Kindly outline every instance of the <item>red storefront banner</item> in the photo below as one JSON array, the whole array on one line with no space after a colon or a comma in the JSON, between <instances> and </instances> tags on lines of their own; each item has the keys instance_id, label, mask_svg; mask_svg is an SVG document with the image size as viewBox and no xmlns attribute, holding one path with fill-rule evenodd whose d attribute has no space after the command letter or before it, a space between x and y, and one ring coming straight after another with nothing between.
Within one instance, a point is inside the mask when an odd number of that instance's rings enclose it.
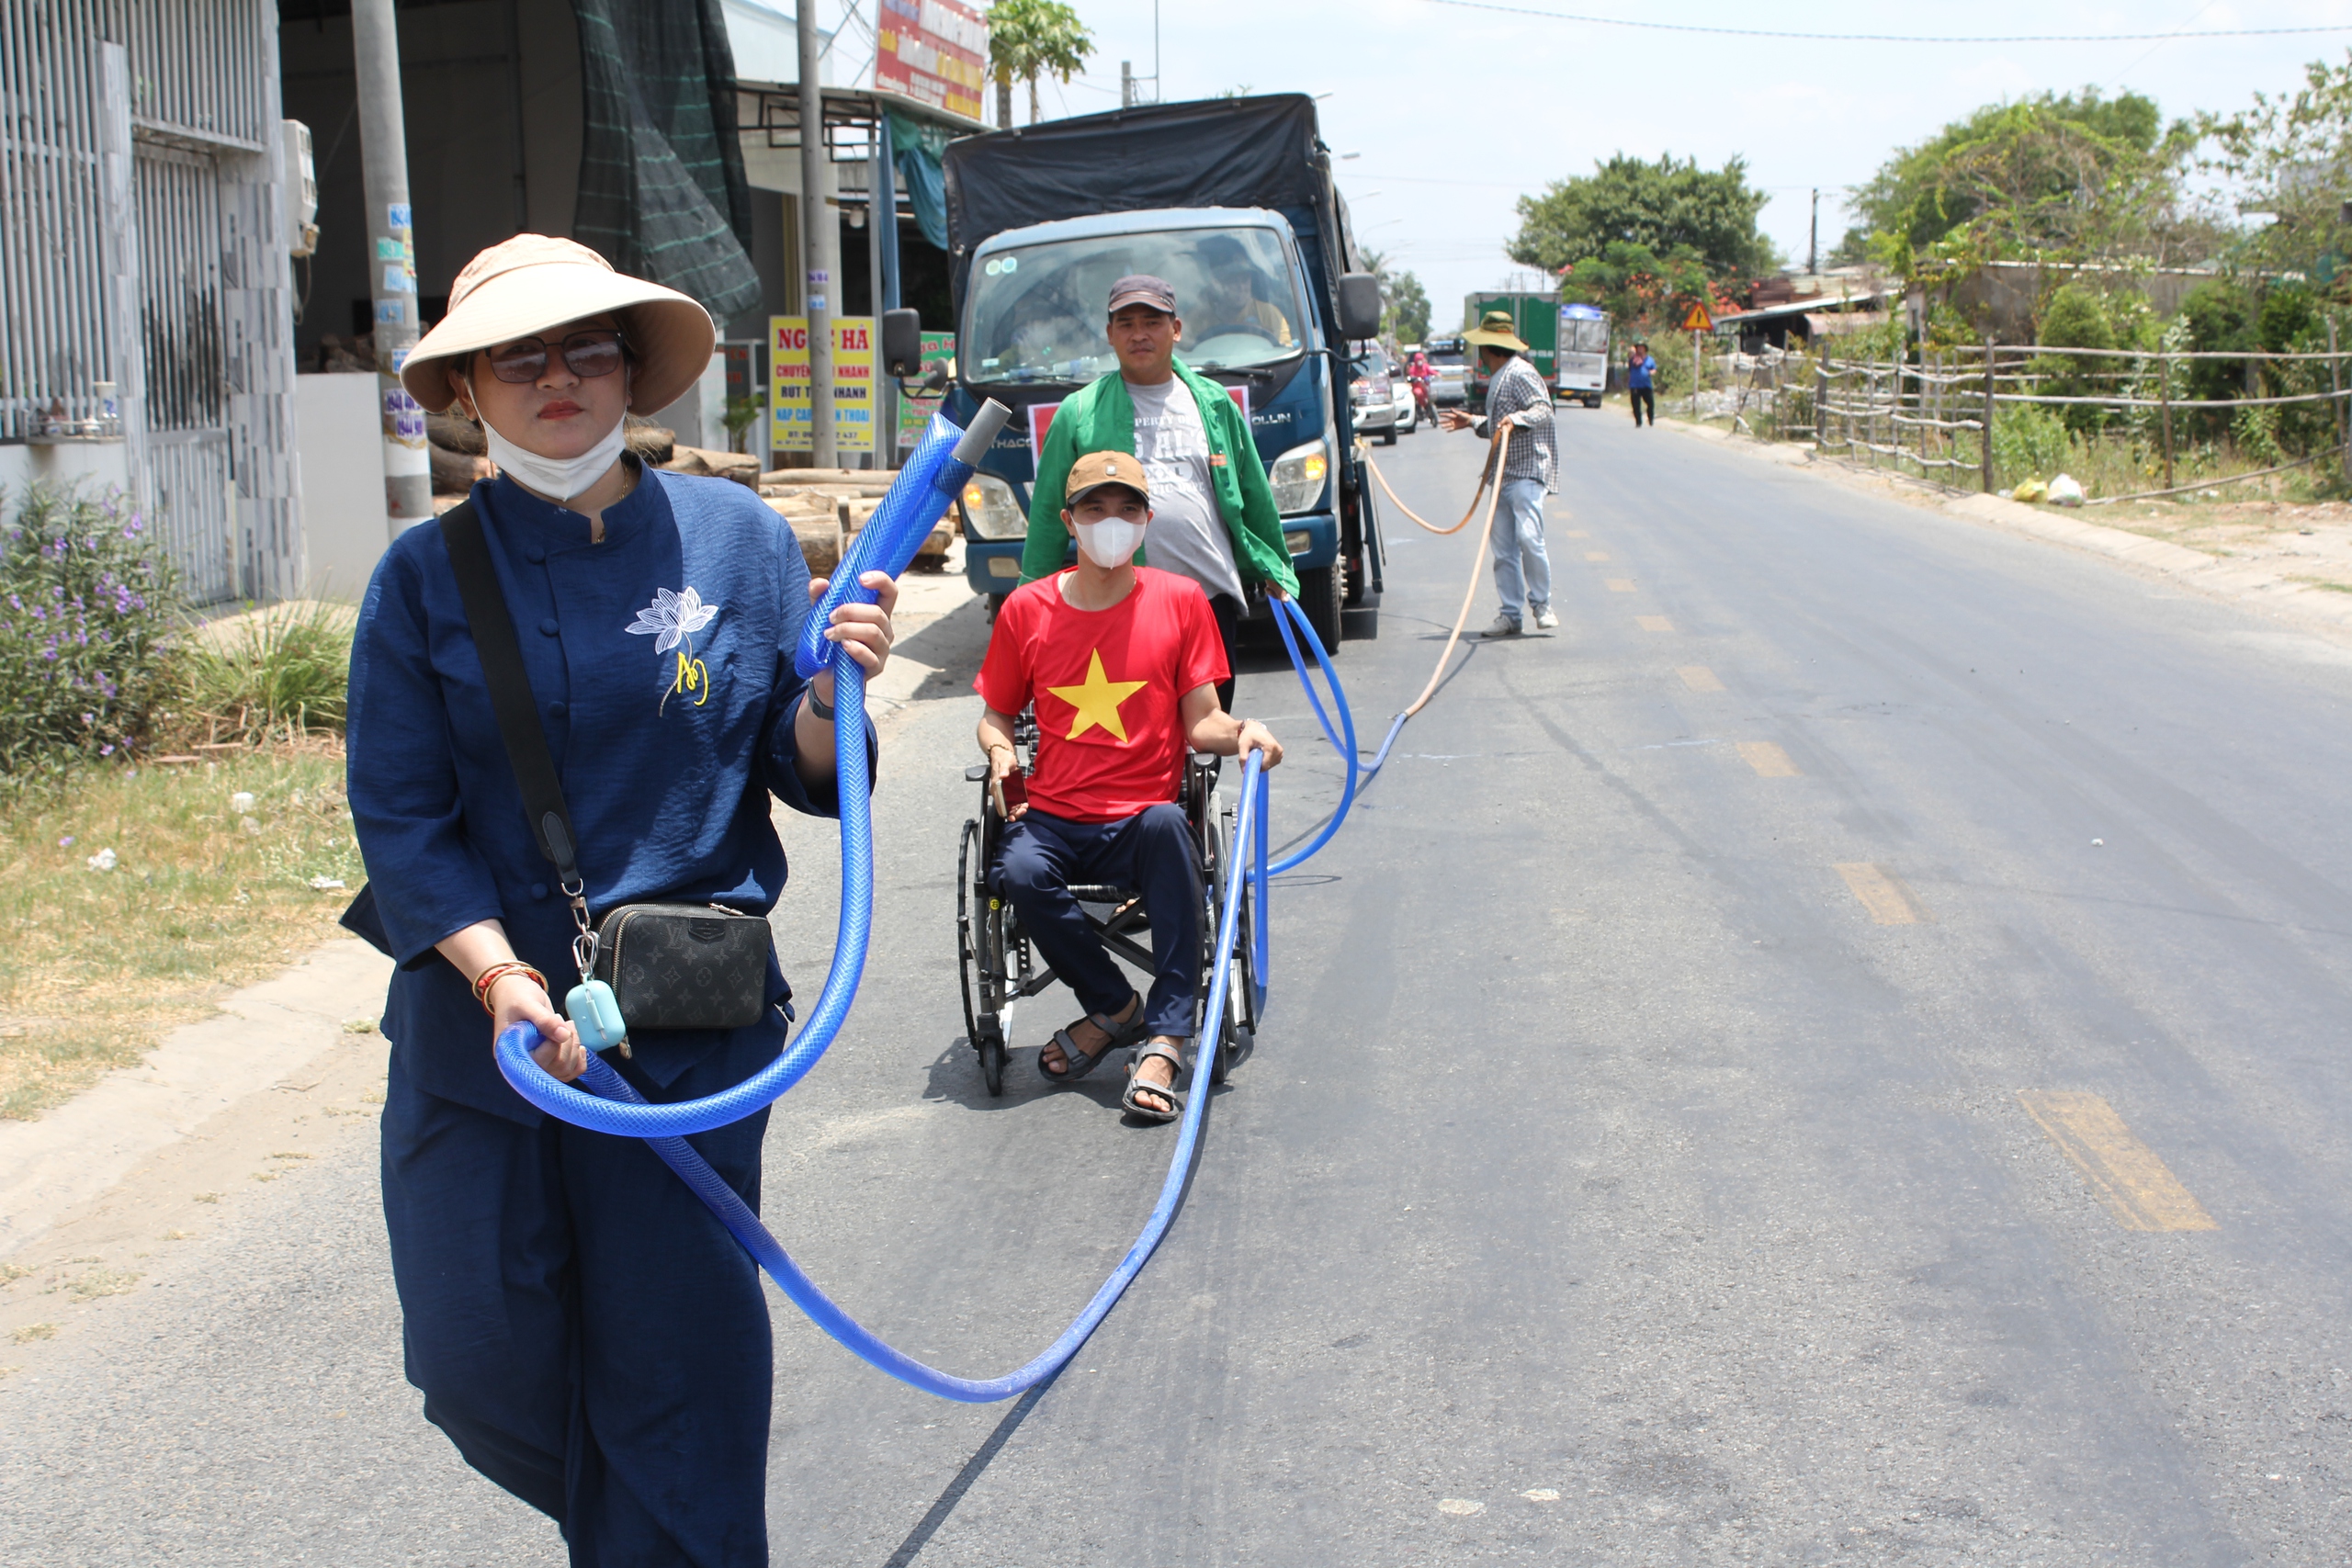
<instances>
[{"instance_id":1,"label":"red storefront banner","mask_svg":"<svg viewBox=\"0 0 2352 1568\"><path fill-rule=\"evenodd\" d=\"M981 119L988 43L988 25L980 12L958 0L878 0L878 51L875 66L876 86L975 119Z\"/></svg>"}]
</instances>

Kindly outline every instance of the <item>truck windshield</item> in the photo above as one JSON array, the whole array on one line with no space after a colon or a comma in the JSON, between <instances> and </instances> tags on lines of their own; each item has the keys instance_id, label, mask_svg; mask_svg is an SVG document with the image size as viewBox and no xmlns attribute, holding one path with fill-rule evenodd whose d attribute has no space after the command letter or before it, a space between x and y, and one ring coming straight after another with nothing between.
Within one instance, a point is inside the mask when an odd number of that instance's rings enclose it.
<instances>
[{"instance_id":1,"label":"truck windshield","mask_svg":"<svg viewBox=\"0 0 2352 1568\"><path fill-rule=\"evenodd\" d=\"M1605 354L1609 348L1610 323L1604 320L1572 319L1561 321L1564 341L1559 345L1561 351L1591 354Z\"/></svg>"},{"instance_id":2,"label":"truck windshield","mask_svg":"<svg viewBox=\"0 0 2352 1568\"><path fill-rule=\"evenodd\" d=\"M1460 367L1465 364L1465 345L1460 338L1435 340L1428 345L1427 354L1432 365L1445 367Z\"/></svg>"},{"instance_id":3,"label":"truck windshield","mask_svg":"<svg viewBox=\"0 0 2352 1568\"><path fill-rule=\"evenodd\" d=\"M1267 230L1244 228L1120 234L1011 249L986 257L973 280L964 360L968 378L980 382L1089 381L1117 367L1104 333L1111 285L1131 273L1156 276L1172 285L1184 330L1178 351L1196 370L1238 369L1291 357L1302 352L1302 310L1278 238Z\"/></svg>"}]
</instances>

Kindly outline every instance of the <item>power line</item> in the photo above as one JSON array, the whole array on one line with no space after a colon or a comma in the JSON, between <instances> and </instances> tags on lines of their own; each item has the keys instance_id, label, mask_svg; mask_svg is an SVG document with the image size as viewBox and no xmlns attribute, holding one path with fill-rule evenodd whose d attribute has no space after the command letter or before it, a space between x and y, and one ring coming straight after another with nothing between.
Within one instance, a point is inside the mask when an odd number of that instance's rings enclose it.
<instances>
[{"instance_id":1,"label":"power line","mask_svg":"<svg viewBox=\"0 0 2352 1568\"><path fill-rule=\"evenodd\" d=\"M2352 24L2177 31L2076 34L1949 36L1809 32L1640 20L1551 11L1495 3L1491 0L1427 0L1430 4L1556 21L1665 32L1818 42L1839 41L1916 44L2107 43L2292 36L2352 32Z\"/></svg>"}]
</instances>

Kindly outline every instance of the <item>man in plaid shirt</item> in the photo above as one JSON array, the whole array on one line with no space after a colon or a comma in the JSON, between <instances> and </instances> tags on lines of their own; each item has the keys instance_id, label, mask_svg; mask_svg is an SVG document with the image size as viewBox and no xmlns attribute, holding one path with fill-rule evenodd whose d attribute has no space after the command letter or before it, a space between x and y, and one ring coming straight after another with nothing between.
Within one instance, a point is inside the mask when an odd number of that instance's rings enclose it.
<instances>
[{"instance_id":1,"label":"man in plaid shirt","mask_svg":"<svg viewBox=\"0 0 2352 1568\"><path fill-rule=\"evenodd\" d=\"M1557 486L1556 440L1550 390L1525 355L1528 345L1516 335L1509 311L1487 311L1478 329L1464 334L1465 341L1479 347L1481 365L1489 374L1485 417L1475 421L1460 411L1446 410L1440 415L1448 430L1470 429L1490 440L1498 420L1512 431L1504 447L1492 536L1495 577L1501 600L1500 613L1483 634L1488 637L1516 637L1522 633L1522 600L1532 609L1537 627L1551 630L1560 624L1550 604L1551 577L1544 534L1543 502Z\"/></svg>"}]
</instances>

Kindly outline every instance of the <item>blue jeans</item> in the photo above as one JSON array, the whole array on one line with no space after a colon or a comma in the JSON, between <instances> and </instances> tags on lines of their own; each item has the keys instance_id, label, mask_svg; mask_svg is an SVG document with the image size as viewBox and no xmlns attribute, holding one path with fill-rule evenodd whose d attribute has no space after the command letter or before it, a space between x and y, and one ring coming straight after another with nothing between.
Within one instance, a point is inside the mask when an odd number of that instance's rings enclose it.
<instances>
[{"instance_id":1,"label":"blue jeans","mask_svg":"<svg viewBox=\"0 0 2352 1568\"><path fill-rule=\"evenodd\" d=\"M1501 486L1495 514L1492 540L1495 576L1501 601L1501 615L1516 624L1522 619L1522 599L1541 614L1551 600L1551 573L1544 542L1542 507L1547 490L1541 479L1507 479Z\"/></svg>"},{"instance_id":2,"label":"blue jeans","mask_svg":"<svg viewBox=\"0 0 2352 1568\"><path fill-rule=\"evenodd\" d=\"M1200 973L1204 891L1197 849L1182 807L1164 803L1124 820L1082 824L1032 809L1004 829L997 876L1035 946L1088 1011L1112 1017L1125 1008L1134 987L1091 929L1069 888L1073 884L1107 884L1138 890L1149 922L1155 974L1142 1016L1153 1033L1179 1040L1191 1038Z\"/></svg>"}]
</instances>

